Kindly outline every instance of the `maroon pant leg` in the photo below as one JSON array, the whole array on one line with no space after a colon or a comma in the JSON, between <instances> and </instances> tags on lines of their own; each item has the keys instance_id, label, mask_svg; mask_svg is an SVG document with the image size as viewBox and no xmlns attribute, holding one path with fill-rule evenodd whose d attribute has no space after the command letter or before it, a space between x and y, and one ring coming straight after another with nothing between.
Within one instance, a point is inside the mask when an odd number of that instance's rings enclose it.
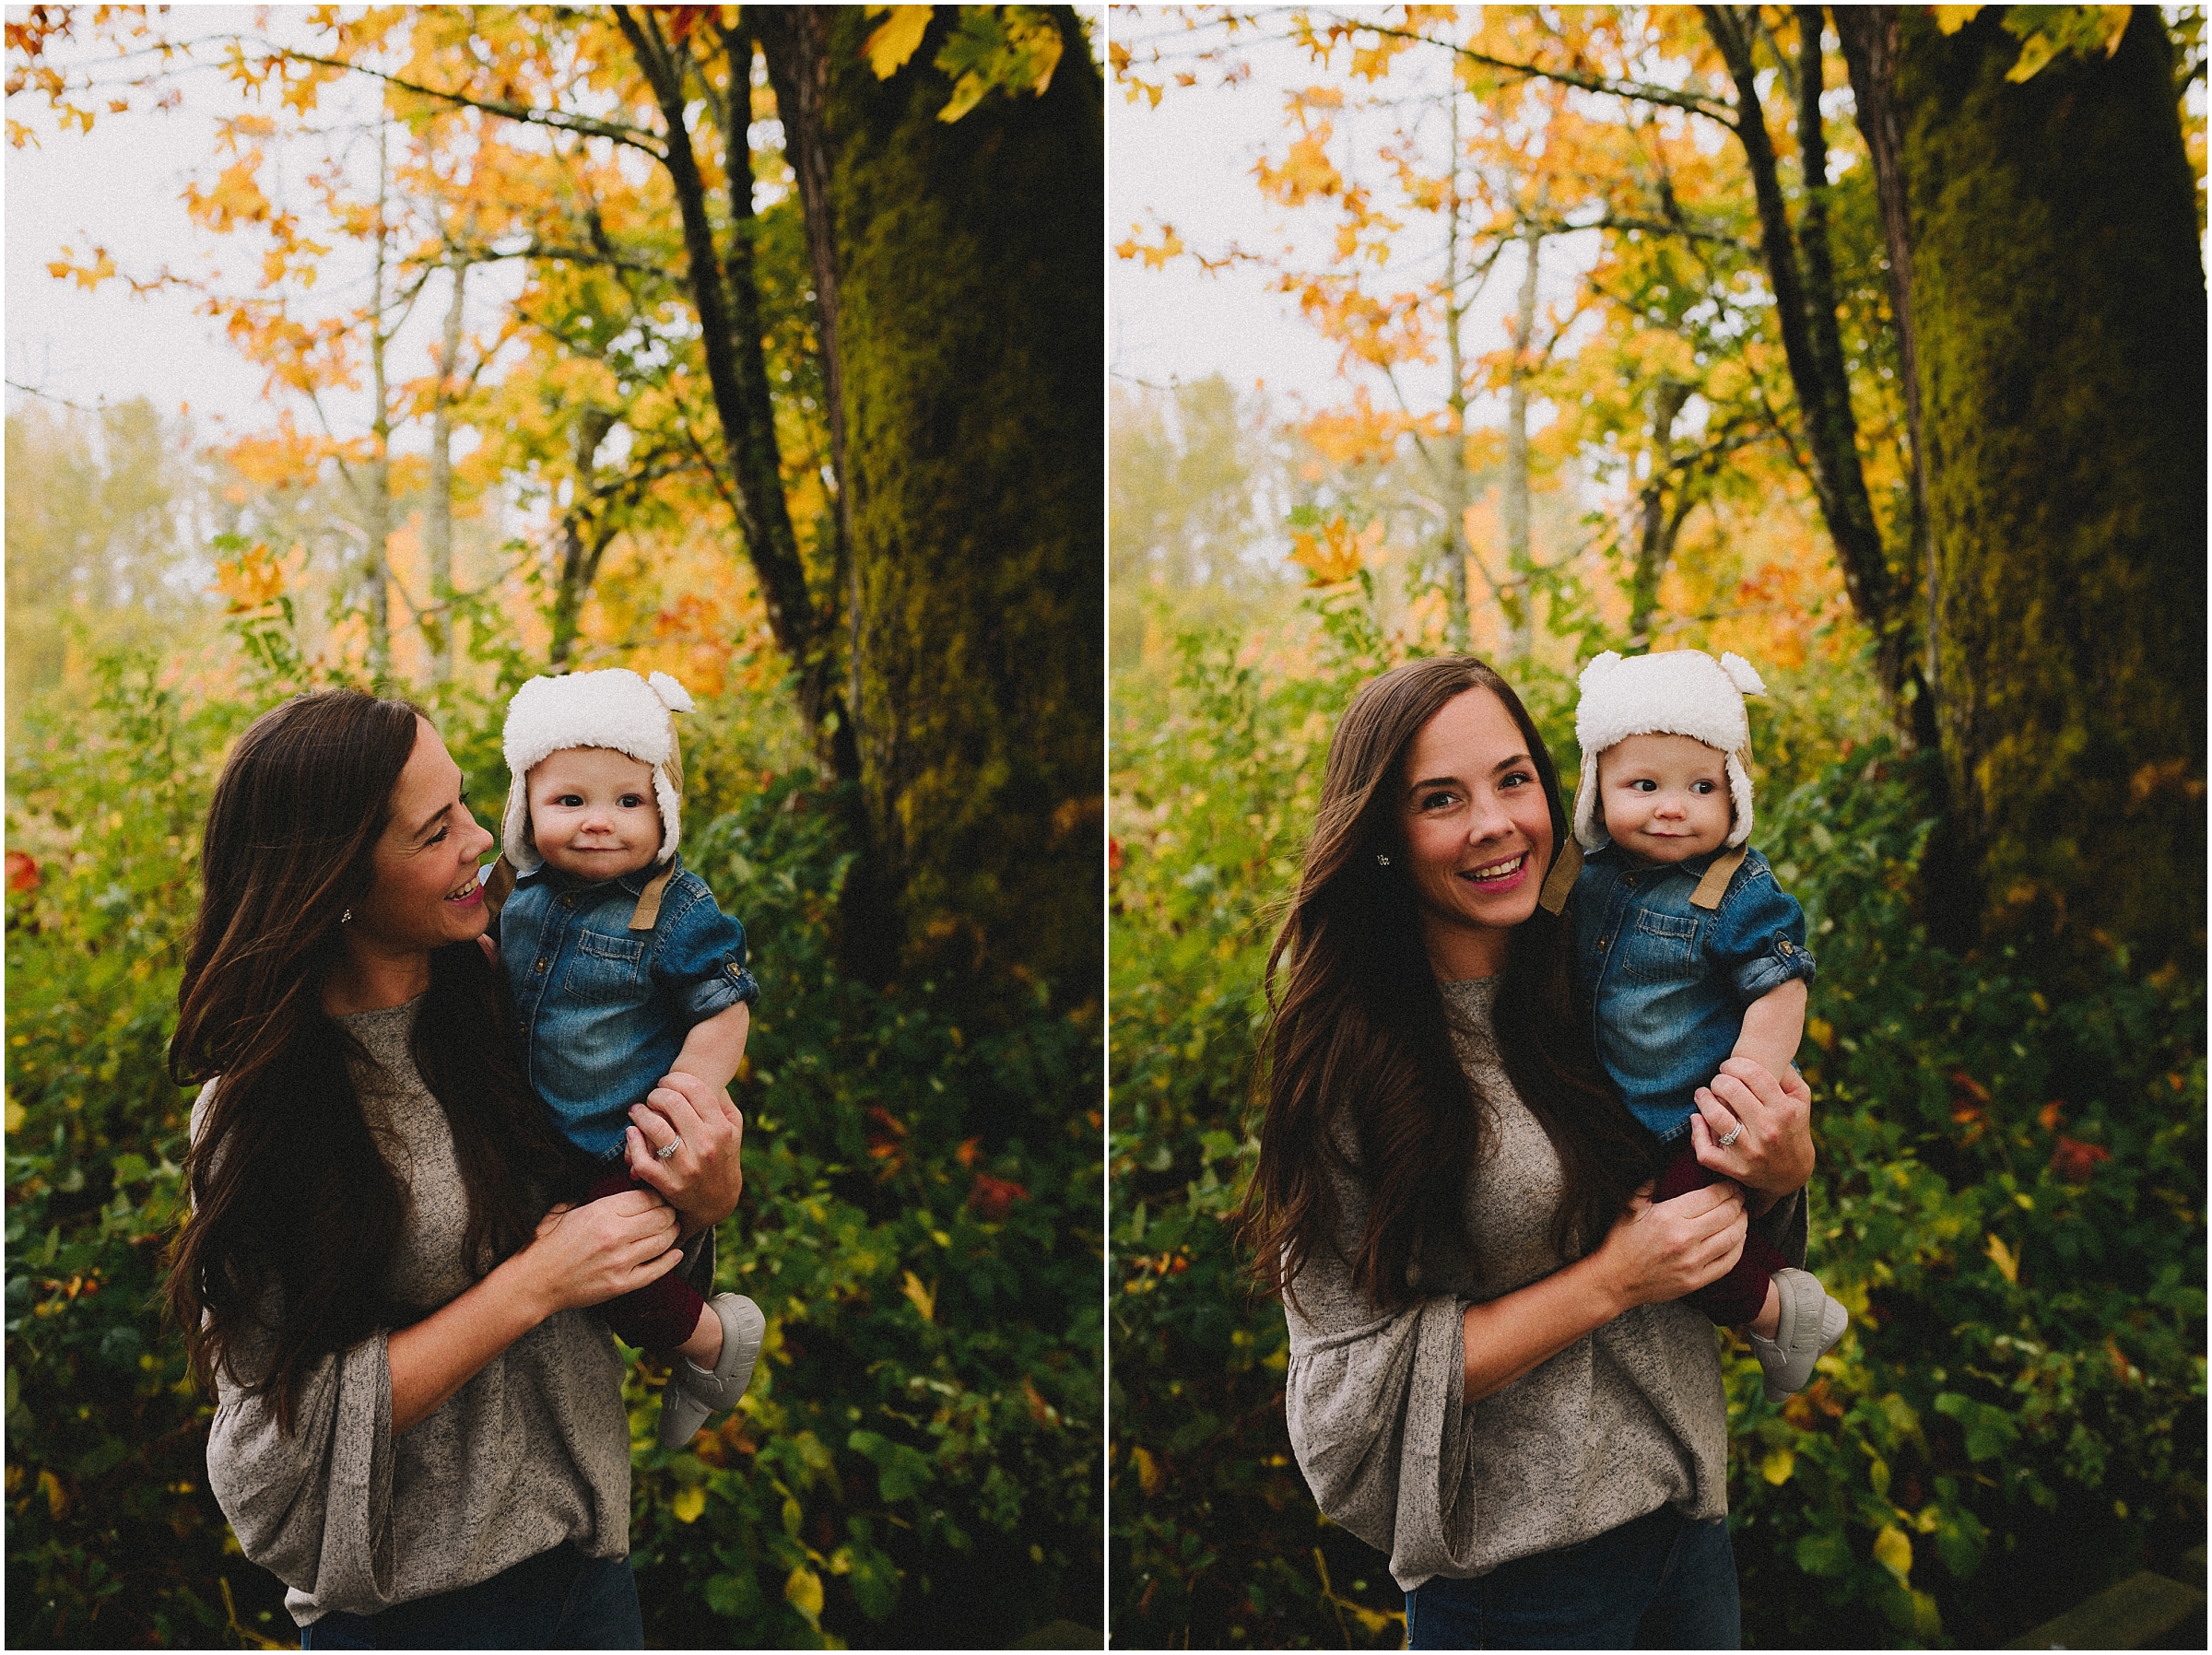
<instances>
[{"instance_id":1,"label":"maroon pant leg","mask_svg":"<svg viewBox=\"0 0 2212 1655\"><path fill-rule=\"evenodd\" d=\"M683 1344L695 1331L705 1299L683 1278L680 1265L643 1286L599 1306L599 1311L623 1344L665 1355ZM593 1180L582 1199L588 1203L635 1189L651 1188L634 1180L625 1165L617 1164Z\"/></svg>"},{"instance_id":2,"label":"maroon pant leg","mask_svg":"<svg viewBox=\"0 0 2212 1655\"><path fill-rule=\"evenodd\" d=\"M1725 1274L1681 1299L1720 1326L1734 1327L1751 1322L1762 1308L1767 1288L1773 1274L1788 1264L1778 1250L1755 1231L1748 1231L1738 1261ZM1690 1138L1686 1133L1677 1151L1659 1173L1651 1199L1656 1203L1726 1180L1698 1163Z\"/></svg>"}]
</instances>

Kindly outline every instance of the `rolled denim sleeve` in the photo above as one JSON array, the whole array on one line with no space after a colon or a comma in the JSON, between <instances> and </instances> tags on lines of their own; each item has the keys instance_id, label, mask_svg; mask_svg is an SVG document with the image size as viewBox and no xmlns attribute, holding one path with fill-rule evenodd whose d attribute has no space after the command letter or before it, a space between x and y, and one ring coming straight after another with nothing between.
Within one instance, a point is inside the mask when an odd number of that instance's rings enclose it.
<instances>
[{"instance_id":1,"label":"rolled denim sleeve","mask_svg":"<svg viewBox=\"0 0 2212 1655\"><path fill-rule=\"evenodd\" d=\"M1754 854L1733 885L1719 911L1711 944L1711 957L1732 978L1739 1001L1747 1005L1791 980L1801 978L1809 984L1817 970L1816 957L1805 945L1806 930L1803 911L1796 900L1780 888L1764 859Z\"/></svg>"},{"instance_id":2,"label":"rolled denim sleeve","mask_svg":"<svg viewBox=\"0 0 2212 1655\"><path fill-rule=\"evenodd\" d=\"M694 876L687 874L668 892L655 933L651 971L656 984L667 994L688 1027L740 1004L754 1004L759 998L759 986L748 969L745 930L738 921L722 912L711 890Z\"/></svg>"}]
</instances>

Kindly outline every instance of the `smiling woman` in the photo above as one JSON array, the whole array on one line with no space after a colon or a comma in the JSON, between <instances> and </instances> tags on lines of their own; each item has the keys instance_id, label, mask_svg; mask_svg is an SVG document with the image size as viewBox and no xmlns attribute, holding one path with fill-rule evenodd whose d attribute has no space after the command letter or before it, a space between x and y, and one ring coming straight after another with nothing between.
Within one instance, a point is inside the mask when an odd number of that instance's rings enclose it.
<instances>
[{"instance_id":1,"label":"smiling woman","mask_svg":"<svg viewBox=\"0 0 2212 1655\"><path fill-rule=\"evenodd\" d=\"M203 1080L187 1168L194 1207L167 1290L200 1377L220 1398L208 1445L208 1479L248 1557L285 1579L305 1647L478 1646L490 1637L634 1648L642 1635L629 1565L629 1443L618 1356L583 1310L675 1269L680 1216L712 1227L735 1204L740 1121L703 1095L688 1172L665 1171L667 1201L647 1190L547 1211L576 1170L535 1103L511 1042L486 1035L511 1021L481 942L489 918L477 867L492 842L463 803L461 772L429 722L407 703L336 690L296 698L255 722L227 763L207 818L203 906L184 973L171 1063L180 1079Z\"/></svg>"},{"instance_id":2,"label":"smiling woman","mask_svg":"<svg viewBox=\"0 0 2212 1655\"><path fill-rule=\"evenodd\" d=\"M1335 731L1298 895L1268 962L1288 968L1267 1035L1260 1156L1241 1220L1261 1285L1283 1295L1291 1335L1285 1410L1293 1450L1323 1513L1387 1554L1406 1597L1410 1647L1735 1647L1739 1615L1726 1515L1724 1406L1716 1346L1698 1313L1672 1302L1730 1268L1750 1231L1743 1193L1729 1184L1651 1202L1654 1144L1609 1085L1571 983L1565 903L1573 866L1556 769L1512 688L1480 661L1446 656L1406 663L1365 686ZM1802 1170L1763 1161L1745 1181L1774 1197L1757 1231L1803 1261ZM1803 1097L1760 1069L1747 1112L1772 1110L1810 1156Z\"/></svg>"}]
</instances>

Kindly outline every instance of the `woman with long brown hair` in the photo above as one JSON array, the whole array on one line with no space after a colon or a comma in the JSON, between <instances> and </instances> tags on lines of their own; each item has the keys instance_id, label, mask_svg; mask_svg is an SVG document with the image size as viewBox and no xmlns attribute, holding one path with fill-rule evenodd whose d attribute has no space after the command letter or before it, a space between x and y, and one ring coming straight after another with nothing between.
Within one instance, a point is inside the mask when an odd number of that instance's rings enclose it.
<instances>
[{"instance_id":1,"label":"woman with long brown hair","mask_svg":"<svg viewBox=\"0 0 2212 1655\"><path fill-rule=\"evenodd\" d=\"M1712 1324L1675 1300L1727 1270L1751 1225L1801 1262L1812 1146L1803 1083L1734 1059L1698 1097L1700 1159L1731 1180L1654 1206L1642 1194L1656 1146L1614 1093L1574 991L1563 909L1576 868L1554 765L1512 687L1477 660L1442 657L1400 666L1363 687L1337 728L1295 903L1271 953L1260 1162L1241 1216L1262 1283L1283 1296L1292 1334L1287 1414L1297 1458L1324 1513L1385 1552L1406 1598L1411 1647L1735 1647L1740 1622L1725 1522L1725 1403Z\"/></svg>"},{"instance_id":2,"label":"woman with long brown hair","mask_svg":"<svg viewBox=\"0 0 2212 1655\"><path fill-rule=\"evenodd\" d=\"M194 1211L176 1250L167 1290L200 1379L218 1396L208 1448L209 1480L247 1555L285 1580L305 1647L639 1647L642 1632L628 1555L629 1437L618 1356L591 1307L679 1266L682 1235L705 1235L736 1205L742 1121L725 1097L664 1088L633 1112L629 1151L644 1190L571 1210L552 1204L573 1173L522 1075L500 979L480 946L488 918L477 867L492 842L463 803L461 774L429 722L409 704L337 690L298 698L259 719L241 739L217 785L203 847L204 899L183 976L171 1065L181 1082L202 1082L187 1168Z\"/></svg>"}]
</instances>

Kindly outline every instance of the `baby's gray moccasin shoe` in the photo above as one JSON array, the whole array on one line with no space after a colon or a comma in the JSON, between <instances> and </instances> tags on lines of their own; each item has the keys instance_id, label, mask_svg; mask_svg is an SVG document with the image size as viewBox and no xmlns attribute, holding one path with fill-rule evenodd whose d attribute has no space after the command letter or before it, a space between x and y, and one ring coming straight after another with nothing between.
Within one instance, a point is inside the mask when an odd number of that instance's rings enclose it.
<instances>
[{"instance_id":1,"label":"baby's gray moccasin shoe","mask_svg":"<svg viewBox=\"0 0 2212 1655\"><path fill-rule=\"evenodd\" d=\"M766 1320L752 1299L726 1291L708 1301L723 1328L722 1350L712 1373L682 1356L675 1357L664 1391L658 1430L659 1444L670 1450L684 1448L711 1414L733 1407L747 1391L763 1340Z\"/></svg>"},{"instance_id":2,"label":"baby's gray moccasin shoe","mask_svg":"<svg viewBox=\"0 0 2212 1655\"><path fill-rule=\"evenodd\" d=\"M1780 1313L1775 1338L1769 1340L1753 1333L1748 1338L1764 1374L1764 1395L1769 1402L1777 1402L1801 1389L1810 1379L1817 1360L1839 1341L1850 1320L1844 1307L1828 1295L1817 1278L1805 1271L1785 1267L1771 1277L1780 1297Z\"/></svg>"}]
</instances>

